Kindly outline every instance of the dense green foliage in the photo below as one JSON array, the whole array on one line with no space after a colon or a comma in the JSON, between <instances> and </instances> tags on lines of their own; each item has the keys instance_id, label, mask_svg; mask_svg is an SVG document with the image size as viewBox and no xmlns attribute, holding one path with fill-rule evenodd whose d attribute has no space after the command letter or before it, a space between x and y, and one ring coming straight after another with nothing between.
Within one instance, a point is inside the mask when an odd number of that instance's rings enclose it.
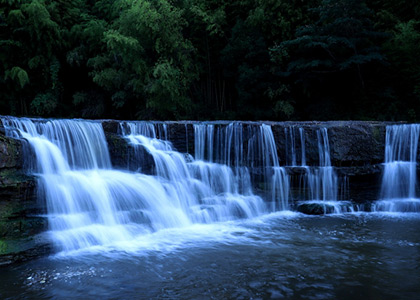
<instances>
[{"instance_id":1,"label":"dense green foliage","mask_svg":"<svg viewBox=\"0 0 420 300\"><path fill-rule=\"evenodd\" d=\"M337 119L420 120L420 2L394 0L131 0L0 0L0 114L65 117L133 119L270 119L274 120Z\"/></svg>"}]
</instances>

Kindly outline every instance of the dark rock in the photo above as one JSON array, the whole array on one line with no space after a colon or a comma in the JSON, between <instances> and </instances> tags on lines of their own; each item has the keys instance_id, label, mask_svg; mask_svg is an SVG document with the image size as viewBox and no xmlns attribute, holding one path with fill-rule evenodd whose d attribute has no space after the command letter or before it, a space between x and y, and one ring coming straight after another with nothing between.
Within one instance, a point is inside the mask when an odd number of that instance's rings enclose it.
<instances>
[{"instance_id":1,"label":"dark rock","mask_svg":"<svg viewBox=\"0 0 420 300\"><path fill-rule=\"evenodd\" d=\"M297 207L297 211L305 214L312 215L319 215L336 213L343 212L347 212L351 210L352 209L352 205L350 202L346 201L337 202L336 206L332 204L327 201L326 202L320 201L318 202L299 203Z\"/></svg>"},{"instance_id":2,"label":"dark rock","mask_svg":"<svg viewBox=\"0 0 420 300\"><path fill-rule=\"evenodd\" d=\"M348 184L347 195L346 199L354 202L358 204L363 204L369 201L374 201L380 198L380 192L382 181L382 173L373 173L371 174L361 174L348 177Z\"/></svg>"},{"instance_id":3,"label":"dark rock","mask_svg":"<svg viewBox=\"0 0 420 300\"><path fill-rule=\"evenodd\" d=\"M107 132L105 133L107 141L112 164L114 168L120 169L124 169L132 171L140 171L146 174L152 174L154 166L154 160L152 156L142 147L134 147L128 143L126 139L118 135L111 133Z\"/></svg>"},{"instance_id":4,"label":"dark rock","mask_svg":"<svg viewBox=\"0 0 420 300\"><path fill-rule=\"evenodd\" d=\"M330 148L331 161L333 166L362 166L382 163L384 160L386 126L394 123L376 122L350 121L332 121L330 122L289 122L271 123L273 134L275 138L279 158L283 165L290 164L291 160L290 139L291 141L290 131L294 131L295 143L295 148L298 164L301 162L301 145L300 141L299 128L303 128L304 132L306 159L307 165L315 166L319 165L319 161L318 138L317 133L320 128L327 128Z\"/></svg>"},{"instance_id":5,"label":"dark rock","mask_svg":"<svg viewBox=\"0 0 420 300\"><path fill-rule=\"evenodd\" d=\"M113 120L104 120L102 121L101 122L102 126L105 133L119 134L119 121Z\"/></svg>"},{"instance_id":6,"label":"dark rock","mask_svg":"<svg viewBox=\"0 0 420 300\"><path fill-rule=\"evenodd\" d=\"M0 200L6 200L10 201L15 200L20 200L31 201L35 199L35 192L36 182L34 177L23 174L21 170L11 169L0 169Z\"/></svg>"},{"instance_id":7,"label":"dark rock","mask_svg":"<svg viewBox=\"0 0 420 300\"><path fill-rule=\"evenodd\" d=\"M361 122L353 122L351 123L346 123L329 128L328 132L329 136L332 164L335 166L361 166L378 164L384 162L386 124L369 123Z\"/></svg>"},{"instance_id":8,"label":"dark rock","mask_svg":"<svg viewBox=\"0 0 420 300\"><path fill-rule=\"evenodd\" d=\"M383 164L365 164L367 165L360 166L338 167L334 167L334 169L338 176L344 176L351 177L369 175L373 175L378 176L382 175L383 169L384 168Z\"/></svg>"},{"instance_id":9,"label":"dark rock","mask_svg":"<svg viewBox=\"0 0 420 300\"><path fill-rule=\"evenodd\" d=\"M22 145L23 141L17 140L0 135L0 266L29 259L44 253L46 248L45 243L40 244L38 239L33 237L46 230L47 226L46 218L38 216L44 212L44 203L37 202L36 191L36 178L24 174L22 170L24 153Z\"/></svg>"},{"instance_id":10,"label":"dark rock","mask_svg":"<svg viewBox=\"0 0 420 300\"><path fill-rule=\"evenodd\" d=\"M28 238L24 238L15 240L10 240L0 239L0 267L4 267L14 263L18 263L34 259L51 254L53 252L53 248L50 242L41 235L37 235Z\"/></svg>"},{"instance_id":11,"label":"dark rock","mask_svg":"<svg viewBox=\"0 0 420 300\"><path fill-rule=\"evenodd\" d=\"M21 168L23 163L22 154L22 145L20 141L0 135L0 169L7 168Z\"/></svg>"},{"instance_id":12,"label":"dark rock","mask_svg":"<svg viewBox=\"0 0 420 300\"><path fill-rule=\"evenodd\" d=\"M194 128L192 123L186 122L167 122L168 130L168 141L170 141L175 149L179 152L194 154Z\"/></svg>"},{"instance_id":13,"label":"dark rock","mask_svg":"<svg viewBox=\"0 0 420 300\"><path fill-rule=\"evenodd\" d=\"M328 208L333 211L333 207L331 206L325 206L318 203L311 203L309 204L302 204L298 205L297 210L299 212L310 215L322 215L326 213L324 208Z\"/></svg>"}]
</instances>

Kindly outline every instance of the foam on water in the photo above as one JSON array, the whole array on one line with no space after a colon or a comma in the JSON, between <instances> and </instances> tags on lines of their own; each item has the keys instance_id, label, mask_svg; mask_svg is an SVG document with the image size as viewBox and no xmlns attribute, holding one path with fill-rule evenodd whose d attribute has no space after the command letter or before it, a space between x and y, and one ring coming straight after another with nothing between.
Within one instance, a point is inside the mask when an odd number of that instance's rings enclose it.
<instances>
[{"instance_id":1,"label":"foam on water","mask_svg":"<svg viewBox=\"0 0 420 300\"><path fill-rule=\"evenodd\" d=\"M8 135L27 140L36 158L36 167L28 171L38 176L41 200L45 199L47 205L50 230L50 235L59 249L67 252L100 247L123 249L128 247L149 234L166 229L188 227L194 224L203 224L221 222L242 218L251 218L265 213L267 209L261 198L253 194L249 183L238 184L238 175L227 165L206 162L198 160L187 163L184 155L174 150L171 144L166 141L166 126L160 126L158 132L154 123L124 124L131 131L123 136L135 147L142 147L152 155L155 163L155 175L125 172L112 169L107 144L101 123L92 121L70 120L35 120L7 117L2 120ZM242 176L240 180L245 180L247 176Z\"/></svg>"},{"instance_id":2,"label":"foam on water","mask_svg":"<svg viewBox=\"0 0 420 300\"><path fill-rule=\"evenodd\" d=\"M193 156L178 152L168 140L168 128L164 122L120 122L121 134L136 151L141 149L149 154L155 164L151 175L113 169L104 132L100 122L80 120L52 120L3 117L2 121L9 136L26 140L35 159L28 164L28 172L37 176L40 200L46 202L50 229L49 233L59 250L74 251L97 248L116 249L126 249L140 247L147 237L158 236L157 232L183 228L197 228L198 224L218 224L240 219L254 219L265 214L289 210L290 186L290 176L280 160L271 126L266 124L244 124L235 122L222 126L204 123L194 124L195 146ZM409 212L420 212L420 201L416 196L416 162L420 125L400 125L387 127L386 160L380 200L372 205L372 211ZM288 142L286 160L294 167L303 168L305 201L300 203L323 205L325 212L340 214L360 210L349 201L338 201L338 178L331 163L328 133L326 128L317 129L319 166L306 166L305 131L301 128L294 126L284 130ZM265 201L254 192L249 169L260 167L267 193ZM133 160L140 166L142 157Z\"/></svg>"}]
</instances>

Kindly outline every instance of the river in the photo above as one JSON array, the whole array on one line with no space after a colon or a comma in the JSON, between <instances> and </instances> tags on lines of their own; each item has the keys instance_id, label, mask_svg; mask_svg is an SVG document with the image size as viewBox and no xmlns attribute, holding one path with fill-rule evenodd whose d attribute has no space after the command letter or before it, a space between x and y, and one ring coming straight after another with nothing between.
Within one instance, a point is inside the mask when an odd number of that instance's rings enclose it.
<instances>
[{"instance_id":1,"label":"river","mask_svg":"<svg viewBox=\"0 0 420 300\"><path fill-rule=\"evenodd\" d=\"M199 224L184 228L173 228L144 235L125 245L105 247L100 246L86 250L58 254L1 270L0 275L1 299L320 299L420 299L420 215L415 213L360 213L318 216L308 216L293 212L278 212L252 219L211 224Z\"/></svg>"}]
</instances>

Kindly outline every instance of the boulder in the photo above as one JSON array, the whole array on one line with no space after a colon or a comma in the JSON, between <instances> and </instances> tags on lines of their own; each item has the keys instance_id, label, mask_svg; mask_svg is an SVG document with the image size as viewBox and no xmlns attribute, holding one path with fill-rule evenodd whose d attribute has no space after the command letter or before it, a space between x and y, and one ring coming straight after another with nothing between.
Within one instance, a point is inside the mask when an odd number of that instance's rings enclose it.
<instances>
[{"instance_id":1,"label":"boulder","mask_svg":"<svg viewBox=\"0 0 420 300\"><path fill-rule=\"evenodd\" d=\"M353 210L353 205L348 201L310 201L304 202L299 203L297 207L297 211L309 215L319 215L337 213L349 212Z\"/></svg>"},{"instance_id":2,"label":"boulder","mask_svg":"<svg viewBox=\"0 0 420 300\"><path fill-rule=\"evenodd\" d=\"M119 169L123 169L133 171L140 171L146 174L152 174L154 166L154 160L152 156L142 147L134 147L128 143L126 139L118 135L112 133L106 132L105 134L109 150L111 161L113 167Z\"/></svg>"}]
</instances>

